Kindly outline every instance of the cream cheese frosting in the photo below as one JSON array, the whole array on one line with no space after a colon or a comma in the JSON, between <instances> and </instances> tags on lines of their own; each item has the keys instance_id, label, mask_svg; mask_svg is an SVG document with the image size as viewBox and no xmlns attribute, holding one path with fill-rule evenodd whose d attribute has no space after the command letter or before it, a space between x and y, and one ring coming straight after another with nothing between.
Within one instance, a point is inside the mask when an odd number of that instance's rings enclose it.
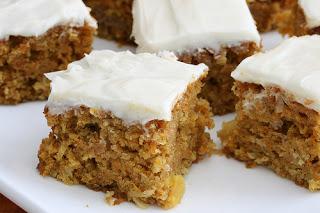
<instances>
[{"instance_id":1,"label":"cream cheese frosting","mask_svg":"<svg viewBox=\"0 0 320 213\"><path fill-rule=\"evenodd\" d=\"M90 11L81 0L0 0L0 39L8 39L9 36L38 36L43 34L48 30L53 27L66 24L77 27L78 26L82 26L86 23L95 28L97 27L97 23L90 15Z\"/></svg>"},{"instance_id":2,"label":"cream cheese frosting","mask_svg":"<svg viewBox=\"0 0 320 213\"><path fill-rule=\"evenodd\" d=\"M137 52L157 52L162 50L166 50L178 52L187 51L192 51L203 48L209 48L217 51L222 46L231 46L240 44L242 42L254 42L260 45L260 37L255 24L245 0L158 0L135 0L132 8L133 18L133 28L132 35L138 45Z\"/></svg>"},{"instance_id":3,"label":"cream cheese frosting","mask_svg":"<svg viewBox=\"0 0 320 213\"><path fill-rule=\"evenodd\" d=\"M306 17L307 25L309 28L313 28L318 27L320 26L320 0L300 0L298 1L300 6L303 10Z\"/></svg>"},{"instance_id":4,"label":"cream cheese frosting","mask_svg":"<svg viewBox=\"0 0 320 213\"><path fill-rule=\"evenodd\" d=\"M45 74L51 81L51 93L49 97L47 105L50 114L60 114L71 108L83 105L92 108L109 111L127 123L140 123L144 124L152 120L171 120L172 112L173 107L186 90L189 84L195 81L205 74L208 68L204 64L196 65L191 65L176 61L171 54L163 54L165 58L149 53L134 54L128 51L124 52L115 52L107 50L101 51L94 51L80 60L69 64L67 70L63 71Z\"/></svg>"},{"instance_id":5,"label":"cream cheese frosting","mask_svg":"<svg viewBox=\"0 0 320 213\"><path fill-rule=\"evenodd\" d=\"M310 108L320 112L320 36L316 35L311 36L294 37L284 41L284 42L272 50L265 53L259 53L244 60L231 75L237 81L259 84L265 87L272 86L277 86L287 91L295 97L296 101Z\"/></svg>"}]
</instances>

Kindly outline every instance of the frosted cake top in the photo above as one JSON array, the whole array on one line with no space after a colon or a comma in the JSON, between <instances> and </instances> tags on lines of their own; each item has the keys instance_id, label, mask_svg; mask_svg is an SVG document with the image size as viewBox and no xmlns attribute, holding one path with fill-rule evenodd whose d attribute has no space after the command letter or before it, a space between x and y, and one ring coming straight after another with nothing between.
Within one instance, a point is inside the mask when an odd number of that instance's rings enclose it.
<instances>
[{"instance_id":1,"label":"frosted cake top","mask_svg":"<svg viewBox=\"0 0 320 213\"><path fill-rule=\"evenodd\" d=\"M124 52L116 52L105 50L103 51L94 51L80 60L69 64L67 70L63 71L45 74L51 81L51 93L49 97L47 105L50 114L60 114L73 107L84 105L88 107L109 111L129 124L138 122L144 124L154 119L171 121L172 110L176 103L186 90L189 84L199 79L207 71L207 67L203 64L197 65L191 65L176 61L176 59L169 54L163 54L163 57L148 53L134 54L128 51Z\"/></svg>"},{"instance_id":2,"label":"frosted cake top","mask_svg":"<svg viewBox=\"0 0 320 213\"><path fill-rule=\"evenodd\" d=\"M185 51L192 51L203 48L207 48L219 50L221 46L229 46L238 45L243 42L254 42L260 45L260 37L255 24L245 0L158 0L135 0L132 8L134 22L132 35L138 45L138 52L157 52L162 50L166 50L178 52Z\"/></svg>"},{"instance_id":3,"label":"frosted cake top","mask_svg":"<svg viewBox=\"0 0 320 213\"><path fill-rule=\"evenodd\" d=\"M319 112L320 110L320 40L320 36L316 35L311 36L294 37L284 41L284 42L272 50L265 53L259 53L244 60L232 74L233 78L239 81L244 82L259 84L265 87L270 86L277 86L290 92L296 99L296 101L306 106Z\"/></svg>"},{"instance_id":4,"label":"frosted cake top","mask_svg":"<svg viewBox=\"0 0 320 213\"><path fill-rule=\"evenodd\" d=\"M81 0L0 0L0 39L8 39L9 36L38 36L43 34L48 30L53 27L66 24L73 26L83 26L86 21L91 26L95 28L97 27L96 21L91 17L88 9Z\"/></svg>"}]
</instances>

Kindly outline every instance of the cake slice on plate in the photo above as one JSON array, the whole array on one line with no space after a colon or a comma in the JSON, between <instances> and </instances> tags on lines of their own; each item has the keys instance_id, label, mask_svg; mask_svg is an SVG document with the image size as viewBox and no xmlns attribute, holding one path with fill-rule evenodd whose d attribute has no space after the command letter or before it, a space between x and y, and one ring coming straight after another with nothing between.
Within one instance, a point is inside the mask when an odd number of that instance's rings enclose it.
<instances>
[{"instance_id":1,"label":"cake slice on plate","mask_svg":"<svg viewBox=\"0 0 320 213\"><path fill-rule=\"evenodd\" d=\"M133 3L133 26L132 35L138 46L137 52L156 52L165 50L174 51L180 61L193 64L205 63L209 68L209 72L204 86L200 95L207 99L211 105L214 114L223 114L234 111L234 106L236 102L236 98L230 90L234 82L230 75L235 68L242 60L258 51L260 47L260 37L255 24L245 0L191 0L187 1L179 0L135 0Z\"/></svg>"},{"instance_id":2,"label":"cake slice on plate","mask_svg":"<svg viewBox=\"0 0 320 213\"><path fill-rule=\"evenodd\" d=\"M320 116L320 43L320 36L315 35L311 36L294 37L287 40L271 51L255 55L244 60L231 75L237 81L233 90L239 99L236 108L236 119L225 124L219 135L221 139L224 153L229 156L245 162L249 166L262 165L272 169L281 176L293 180L298 184L312 190L320 189Z\"/></svg>"},{"instance_id":3,"label":"cake slice on plate","mask_svg":"<svg viewBox=\"0 0 320 213\"><path fill-rule=\"evenodd\" d=\"M90 16L89 9L85 6L81 0L34 0L24 1L1 1L0 6L0 104L14 104L26 101L35 100L42 100L47 98L49 93L49 81L45 78L43 74L49 72L66 68L68 63L81 58L91 50L91 46L96 27L96 21Z\"/></svg>"},{"instance_id":4,"label":"cake slice on plate","mask_svg":"<svg viewBox=\"0 0 320 213\"><path fill-rule=\"evenodd\" d=\"M109 202L116 204L124 200L132 201L141 206L148 204L155 204L164 208L170 208L179 203L184 193L184 175L192 164L212 154L214 150L214 145L205 129L213 127L212 115L207 101L197 97L200 91L207 73L207 68L204 64L196 65L191 65L179 62L170 53L162 54L163 58L149 53L135 55L130 52L94 51L81 60L70 64L67 70L46 75L51 81L51 93L45 109L45 114L51 129L49 137L43 140L38 154L40 162L38 166L41 175L54 177L68 184L83 184L93 189L107 192Z\"/></svg>"}]
</instances>

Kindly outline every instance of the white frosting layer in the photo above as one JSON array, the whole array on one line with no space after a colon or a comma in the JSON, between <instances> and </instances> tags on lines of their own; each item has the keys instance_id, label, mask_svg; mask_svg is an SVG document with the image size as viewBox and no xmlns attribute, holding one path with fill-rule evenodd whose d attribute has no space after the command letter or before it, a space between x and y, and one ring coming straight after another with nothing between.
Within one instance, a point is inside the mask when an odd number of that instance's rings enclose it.
<instances>
[{"instance_id":1,"label":"white frosting layer","mask_svg":"<svg viewBox=\"0 0 320 213\"><path fill-rule=\"evenodd\" d=\"M101 109L112 112L116 116L122 119L127 123L137 122L142 124L155 119L167 121L171 119L172 109L184 92L189 84L196 80L206 72L207 68L204 64L196 65L190 65L174 60L170 54L163 54L169 58L162 58L150 53L144 53L135 55L130 52L116 52L106 50L102 51L94 51L81 60L69 64L67 70L53 73L45 74L51 81L51 93L47 105L51 114L59 114L70 108L84 105L88 107Z\"/></svg>"},{"instance_id":2,"label":"white frosting layer","mask_svg":"<svg viewBox=\"0 0 320 213\"><path fill-rule=\"evenodd\" d=\"M91 26L95 28L97 27L96 21L91 17L88 9L81 0L0 0L0 39L6 39L10 36L38 36L45 33L49 29L58 25L62 25L67 24L73 26L83 26L86 21Z\"/></svg>"},{"instance_id":3,"label":"white frosting layer","mask_svg":"<svg viewBox=\"0 0 320 213\"><path fill-rule=\"evenodd\" d=\"M269 52L257 54L246 59L242 62L232 74L233 78L239 81L251 83L260 84L265 87L276 85L294 95L297 101L309 108L320 111L320 36L316 35L312 36L294 37L285 41L277 47Z\"/></svg>"},{"instance_id":4,"label":"white frosting layer","mask_svg":"<svg viewBox=\"0 0 320 213\"><path fill-rule=\"evenodd\" d=\"M133 18L134 18L132 35L138 45L137 52L157 52L163 50L167 50L179 52L184 51L191 51L203 48L210 48L218 51L221 46L230 46L237 45L241 42L254 42L260 45L260 37L250 12L247 5L246 0L154 0L135 0L133 6Z\"/></svg>"},{"instance_id":5,"label":"white frosting layer","mask_svg":"<svg viewBox=\"0 0 320 213\"><path fill-rule=\"evenodd\" d=\"M318 27L320 26L320 0L299 0L299 4L300 6L303 10L307 20L307 24L309 28L313 28Z\"/></svg>"}]
</instances>

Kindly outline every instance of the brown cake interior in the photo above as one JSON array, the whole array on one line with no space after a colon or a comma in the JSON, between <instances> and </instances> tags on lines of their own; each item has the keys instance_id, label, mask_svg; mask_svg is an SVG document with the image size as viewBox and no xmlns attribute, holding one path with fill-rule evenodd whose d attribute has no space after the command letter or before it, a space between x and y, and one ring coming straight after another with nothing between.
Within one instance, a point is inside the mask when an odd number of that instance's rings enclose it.
<instances>
[{"instance_id":1,"label":"brown cake interior","mask_svg":"<svg viewBox=\"0 0 320 213\"><path fill-rule=\"evenodd\" d=\"M130 37L132 29L132 25L133 21L131 9L132 9L133 0L84 0L85 4L92 9L91 14L97 19L98 23L98 35L104 38L114 40L122 44L134 44Z\"/></svg>"},{"instance_id":2,"label":"brown cake interior","mask_svg":"<svg viewBox=\"0 0 320 213\"><path fill-rule=\"evenodd\" d=\"M184 53L179 56L179 60L186 63L193 64L198 64L202 63L206 64L209 68L208 76L207 76L204 87L202 89L200 96L204 98L209 102L214 115L222 115L227 113L234 112L237 99L231 90L234 83L231 73L240 63L244 59L250 56L259 51L259 47L254 43L252 42L243 43L239 46L227 47L222 47L218 53L213 50L203 49L199 51L192 53Z\"/></svg>"},{"instance_id":3,"label":"brown cake interior","mask_svg":"<svg viewBox=\"0 0 320 213\"><path fill-rule=\"evenodd\" d=\"M192 163L196 162L213 153L214 145L211 140L209 134L204 131L206 127L214 127L208 102L197 97L203 83L199 81L190 85L184 96L176 105L173 110L173 119L169 121L153 120L143 127L139 124L129 126L110 112L88 108L84 106L70 110L60 115L51 115L46 108L45 113L52 130L48 138L43 140L38 154L40 162L38 166L41 175L54 177L68 184L83 184L95 190L107 192L109 201L115 204L125 200L132 201L141 206L148 204L155 204L165 208L171 208L178 204L184 193L184 179L182 175L186 174Z\"/></svg>"},{"instance_id":4,"label":"brown cake interior","mask_svg":"<svg viewBox=\"0 0 320 213\"><path fill-rule=\"evenodd\" d=\"M257 23L257 25L259 32L267 32L273 30L277 30L281 33L285 35L294 36L298 36L316 34L320 34L320 27L316 28L308 28L305 15L302 9L299 5L298 0L247 0L251 11L254 18Z\"/></svg>"},{"instance_id":5,"label":"brown cake interior","mask_svg":"<svg viewBox=\"0 0 320 213\"><path fill-rule=\"evenodd\" d=\"M302 8L299 5L297 0L287 0L287 5L288 9L286 13L282 13L282 16L284 21L280 22L279 23L278 28L281 33L284 34L292 36L299 36L316 34L320 34L320 27L316 28L309 28L307 25L307 21L304 13Z\"/></svg>"},{"instance_id":6,"label":"brown cake interior","mask_svg":"<svg viewBox=\"0 0 320 213\"><path fill-rule=\"evenodd\" d=\"M320 118L319 113L295 101L294 97L282 89L275 87L270 87L264 88L260 85L236 82L235 93L239 98L239 102L236 108L237 115L235 120L224 124L223 128L219 133L223 146L223 151L227 156L232 157L245 162L250 167L260 165L269 167L279 175L288 178L305 187L311 190L316 190L320 189L320 164L319 160L320 152Z\"/></svg>"},{"instance_id":7,"label":"brown cake interior","mask_svg":"<svg viewBox=\"0 0 320 213\"><path fill-rule=\"evenodd\" d=\"M43 100L47 98L49 94L49 82L43 74L53 71L65 69L70 62L82 58L84 54L90 52L95 30L86 24L84 27L59 26L49 30L46 34L36 37L10 36L8 40L0 41L0 104L14 104L32 100Z\"/></svg>"},{"instance_id":8,"label":"brown cake interior","mask_svg":"<svg viewBox=\"0 0 320 213\"><path fill-rule=\"evenodd\" d=\"M280 20L277 20L277 14L280 12L282 8L282 4L283 4L285 0L247 0L250 10L256 22L257 26L259 32L267 32L277 28L277 22Z\"/></svg>"}]
</instances>

